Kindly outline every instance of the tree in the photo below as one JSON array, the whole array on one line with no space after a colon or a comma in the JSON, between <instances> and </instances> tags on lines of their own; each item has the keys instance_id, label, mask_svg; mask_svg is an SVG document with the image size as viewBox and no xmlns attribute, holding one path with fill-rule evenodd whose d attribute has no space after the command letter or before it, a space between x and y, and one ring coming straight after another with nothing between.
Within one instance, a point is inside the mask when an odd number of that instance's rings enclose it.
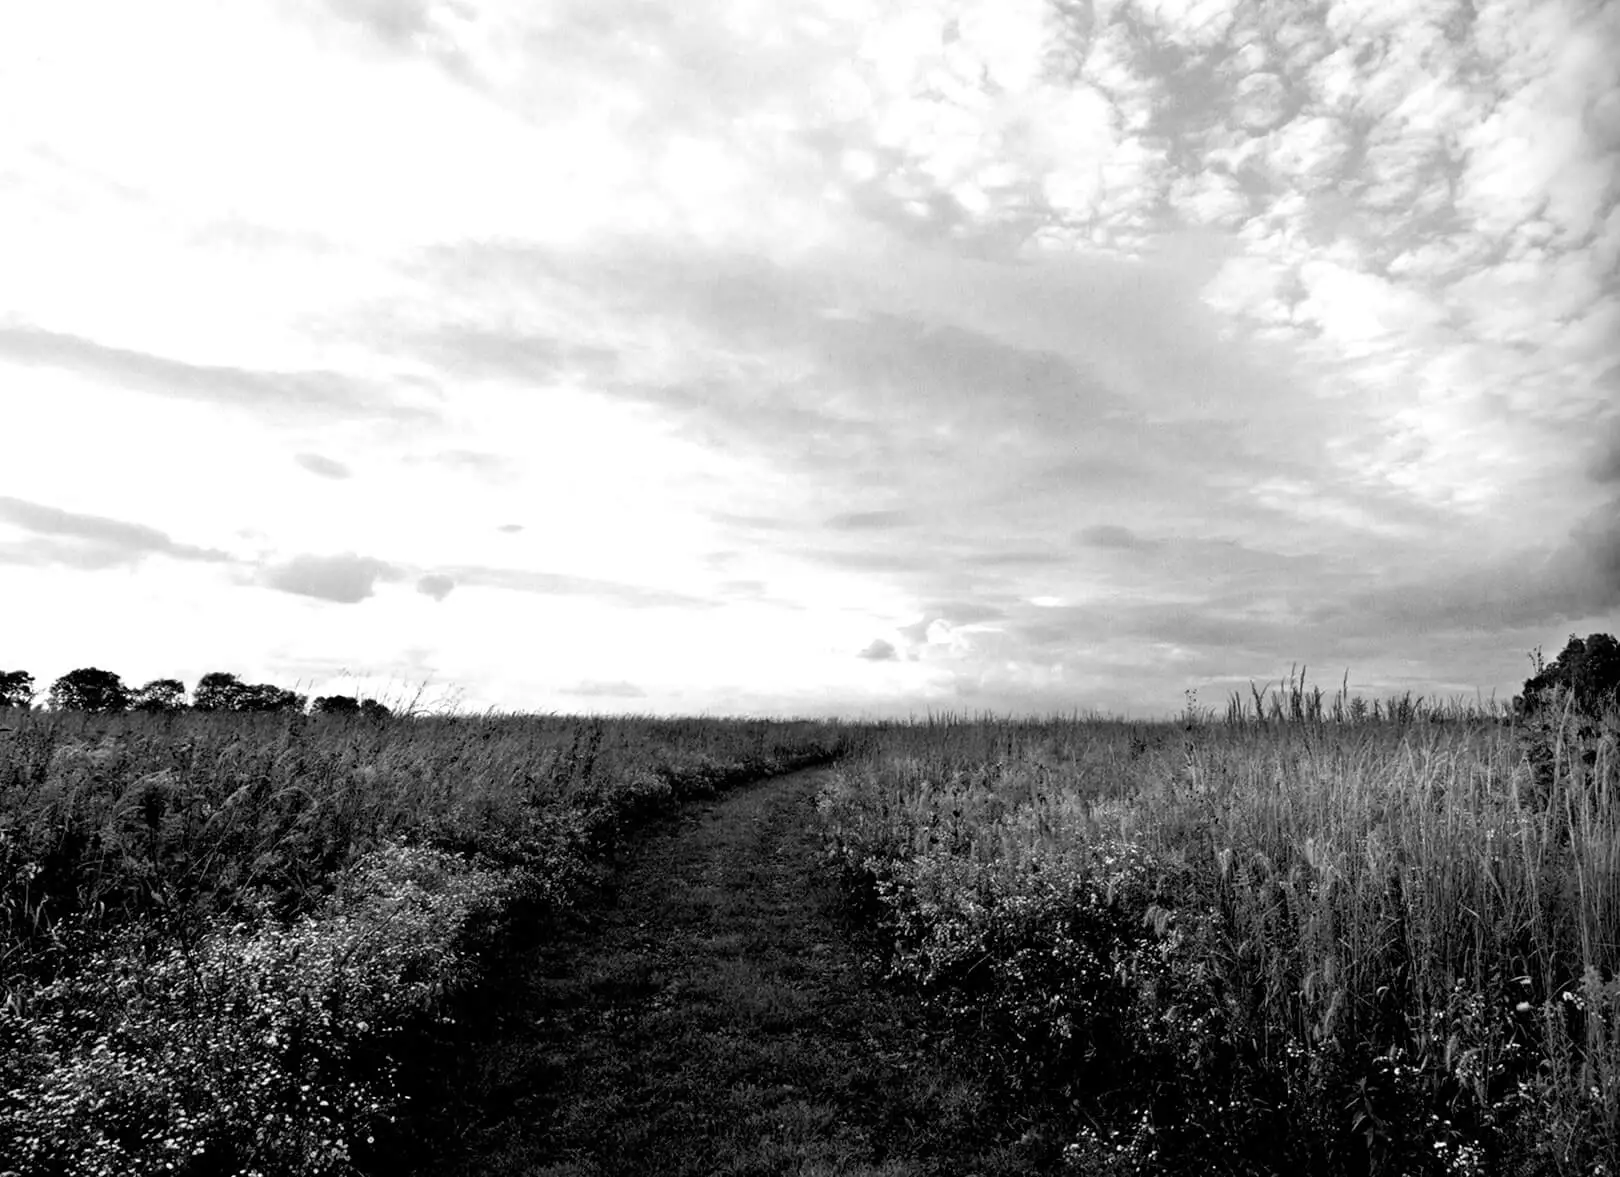
<instances>
[{"instance_id":1,"label":"tree","mask_svg":"<svg viewBox=\"0 0 1620 1177\"><path fill-rule=\"evenodd\" d=\"M32 675L25 671L15 671L0 672L0 707L29 708L34 696L34 680Z\"/></svg>"},{"instance_id":2,"label":"tree","mask_svg":"<svg viewBox=\"0 0 1620 1177\"><path fill-rule=\"evenodd\" d=\"M128 707L131 693L117 674L96 668L79 668L57 679L50 688L49 697L52 709L104 713L122 712Z\"/></svg>"},{"instance_id":3,"label":"tree","mask_svg":"<svg viewBox=\"0 0 1620 1177\"><path fill-rule=\"evenodd\" d=\"M159 679L150 681L132 693L130 703L132 710L154 713L171 714L183 709L185 705L185 688L182 681L174 679Z\"/></svg>"},{"instance_id":4,"label":"tree","mask_svg":"<svg viewBox=\"0 0 1620 1177\"><path fill-rule=\"evenodd\" d=\"M211 672L200 679L193 693L193 708L199 711L237 711L244 685L236 675L223 672Z\"/></svg>"},{"instance_id":5,"label":"tree","mask_svg":"<svg viewBox=\"0 0 1620 1177\"><path fill-rule=\"evenodd\" d=\"M306 696L269 684L243 684L232 710L254 713L303 712L307 702Z\"/></svg>"},{"instance_id":6,"label":"tree","mask_svg":"<svg viewBox=\"0 0 1620 1177\"><path fill-rule=\"evenodd\" d=\"M1551 664L1538 668L1538 673L1526 681L1519 703L1526 712L1533 713L1545 705L1553 692L1561 688L1572 693L1576 708L1593 715L1620 701L1620 643L1610 634L1594 634L1584 639L1571 635L1565 648Z\"/></svg>"},{"instance_id":7,"label":"tree","mask_svg":"<svg viewBox=\"0 0 1620 1177\"><path fill-rule=\"evenodd\" d=\"M342 717L358 717L374 721L381 721L391 717L392 711L385 705L373 699L359 700L355 697L334 695L318 697L311 708L314 714Z\"/></svg>"},{"instance_id":8,"label":"tree","mask_svg":"<svg viewBox=\"0 0 1620 1177\"><path fill-rule=\"evenodd\" d=\"M360 703L354 697L333 695L315 698L312 708L313 714L346 717L359 715L361 708Z\"/></svg>"},{"instance_id":9,"label":"tree","mask_svg":"<svg viewBox=\"0 0 1620 1177\"><path fill-rule=\"evenodd\" d=\"M269 684L245 684L235 675L223 672L213 672L201 677L193 696L195 709L203 711L224 711L242 713L267 713L303 710L307 701L306 696Z\"/></svg>"}]
</instances>

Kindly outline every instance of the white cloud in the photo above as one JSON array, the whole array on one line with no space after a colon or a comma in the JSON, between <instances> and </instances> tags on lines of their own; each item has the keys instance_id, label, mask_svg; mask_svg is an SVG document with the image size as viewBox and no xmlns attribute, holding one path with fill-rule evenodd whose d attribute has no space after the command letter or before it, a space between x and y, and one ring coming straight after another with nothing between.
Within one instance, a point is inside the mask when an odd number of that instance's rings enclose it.
<instances>
[{"instance_id":1,"label":"white cloud","mask_svg":"<svg viewBox=\"0 0 1620 1177\"><path fill-rule=\"evenodd\" d=\"M1176 179L1170 189L1170 200L1174 206L1195 224L1216 227L1234 227L1248 216L1250 203L1237 181L1225 173L1203 170Z\"/></svg>"},{"instance_id":2,"label":"white cloud","mask_svg":"<svg viewBox=\"0 0 1620 1177\"><path fill-rule=\"evenodd\" d=\"M1220 43L1232 26L1235 6L1228 0L1147 0L1139 6L1144 14L1150 17L1164 36L1173 43L1199 49L1209 49Z\"/></svg>"},{"instance_id":3,"label":"white cloud","mask_svg":"<svg viewBox=\"0 0 1620 1177\"><path fill-rule=\"evenodd\" d=\"M1018 3L1007 3L1002 0L979 0L967 6L957 20L958 44L970 51L983 66L989 77L1000 90L1016 93L1027 91L1037 81L1052 33L1050 6L1037 0L1022 0Z\"/></svg>"},{"instance_id":4,"label":"white cloud","mask_svg":"<svg viewBox=\"0 0 1620 1177\"><path fill-rule=\"evenodd\" d=\"M1300 279L1307 293L1300 313L1318 321L1328 337L1353 344L1382 339L1438 319L1441 313L1418 293L1404 290L1375 275L1356 271L1330 262L1310 261L1300 269Z\"/></svg>"},{"instance_id":5,"label":"white cloud","mask_svg":"<svg viewBox=\"0 0 1620 1177\"><path fill-rule=\"evenodd\" d=\"M1267 131L1278 123L1286 109L1287 93L1281 80L1274 74L1262 72L1248 74L1234 88L1234 99L1237 104L1236 119L1251 132Z\"/></svg>"},{"instance_id":6,"label":"white cloud","mask_svg":"<svg viewBox=\"0 0 1620 1177\"><path fill-rule=\"evenodd\" d=\"M1347 127L1340 120L1323 116L1302 115L1285 123L1269 136L1266 143L1269 164L1275 177L1305 192L1317 191L1332 184L1350 152L1351 145Z\"/></svg>"},{"instance_id":7,"label":"white cloud","mask_svg":"<svg viewBox=\"0 0 1620 1177\"><path fill-rule=\"evenodd\" d=\"M356 604L371 596L379 579L392 579L398 572L381 561L348 553L334 556L300 555L266 569L263 580L266 586L285 592L342 604Z\"/></svg>"}]
</instances>

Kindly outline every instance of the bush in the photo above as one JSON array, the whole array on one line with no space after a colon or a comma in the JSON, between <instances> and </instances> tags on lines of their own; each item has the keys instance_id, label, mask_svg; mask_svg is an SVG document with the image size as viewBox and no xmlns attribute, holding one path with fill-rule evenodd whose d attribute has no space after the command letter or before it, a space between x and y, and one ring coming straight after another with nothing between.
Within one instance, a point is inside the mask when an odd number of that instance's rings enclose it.
<instances>
[{"instance_id":1,"label":"bush","mask_svg":"<svg viewBox=\"0 0 1620 1177\"><path fill-rule=\"evenodd\" d=\"M1561 697L1571 698L1574 706L1587 716L1596 716L1620 703L1620 644L1612 635L1599 633L1583 639L1571 635L1565 648L1550 666L1540 666L1538 657L1537 673L1527 680L1518 702L1521 710L1532 715L1544 709Z\"/></svg>"},{"instance_id":2,"label":"bush","mask_svg":"<svg viewBox=\"0 0 1620 1177\"><path fill-rule=\"evenodd\" d=\"M192 942L133 928L93 938L73 954L70 971L0 1009L0 1042L6 1046L0 1097L0 1169L35 1174L123 1174L135 1172L347 1173L357 1150L397 1114L396 1061L386 1048L475 977L477 939L508 905L521 881L515 875L473 868L453 854L390 844L357 862L320 913L282 925L272 919L213 928Z\"/></svg>"}]
</instances>

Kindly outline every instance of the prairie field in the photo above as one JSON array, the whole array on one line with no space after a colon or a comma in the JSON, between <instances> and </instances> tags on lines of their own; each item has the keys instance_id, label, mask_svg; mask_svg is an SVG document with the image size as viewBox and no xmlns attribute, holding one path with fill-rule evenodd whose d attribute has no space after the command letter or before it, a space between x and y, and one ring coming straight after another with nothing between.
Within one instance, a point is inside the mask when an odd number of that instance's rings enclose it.
<instances>
[{"instance_id":1,"label":"prairie field","mask_svg":"<svg viewBox=\"0 0 1620 1177\"><path fill-rule=\"evenodd\" d=\"M1620 1152L1620 715L1584 719L1567 707L1514 723L1488 709L1429 707L1410 699L1327 711L1296 684L1268 700L1234 698L1224 717L1190 713L1177 723L939 719L870 730L860 752L840 763L817 801L829 855L883 943L889 973L993 1067L1011 1098L1046 1110L1070 1171L1086 1173L1614 1174Z\"/></svg>"},{"instance_id":2,"label":"prairie field","mask_svg":"<svg viewBox=\"0 0 1620 1177\"><path fill-rule=\"evenodd\" d=\"M650 818L739 782L830 758L845 736L835 725L734 720L580 719L557 717L371 719L239 714L114 715L0 709L0 1174L334 1174L366 1167L406 1113L407 1061L420 1038L454 1018L457 1001L475 993L486 963L521 918L562 911L607 871L628 834Z\"/></svg>"},{"instance_id":3,"label":"prairie field","mask_svg":"<svg viewBox=\"0 0 1620 1177\"><path fill-rule=\"evenodd\" d=\"M639 832L692 802L799 766L830 765L806 794L807 870L829 880L873 966L871 977L929 1025L918 1046L969 1064L984 1101L976 1121L1020 1158L995 1171L1094 1174L1614 1174L1620 1146L1620 717L1551 706L1528 718L1483 708L1323 703L1292 682L1276 695L1167 721L937 717L920 722L609 719L523 716L401 718L0 710L0 1174L345 1174L389 1171L408 1143L423 1044L455 1043L457 1019L489 990L494 966L611 879ZM646 1016L675 1017L673 989Z\"/></svg>"}]
</instances>

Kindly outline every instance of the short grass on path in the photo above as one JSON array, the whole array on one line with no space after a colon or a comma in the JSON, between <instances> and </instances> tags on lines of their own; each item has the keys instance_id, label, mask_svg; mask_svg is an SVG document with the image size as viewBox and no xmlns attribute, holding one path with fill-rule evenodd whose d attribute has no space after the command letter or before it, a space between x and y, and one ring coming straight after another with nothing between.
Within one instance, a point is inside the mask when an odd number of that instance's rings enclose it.
<instances>
[{"instance_id":1,"label":"short grass on path","mask_svg":"<svg viewBox=\"0 0 1620 1177\"><path fill-rule=\"evenodd\" d=\"M601 1177L628 1175L983 1175L1041 1173L1040 1147L1015 1140L1017 1126L994 1128L970 1068L941 1057L905 1008L863 967L861 950L840 921L835 895L818 867L813 801L821 772L812 769L746 788L688 813L645 842L621 871L615 894L582 926L556 934L527 957L492 1018L500 1025L452 1078L453 1098L435 1157L418 1157L422 1173Z\"/></svg>"}]
</instances>

